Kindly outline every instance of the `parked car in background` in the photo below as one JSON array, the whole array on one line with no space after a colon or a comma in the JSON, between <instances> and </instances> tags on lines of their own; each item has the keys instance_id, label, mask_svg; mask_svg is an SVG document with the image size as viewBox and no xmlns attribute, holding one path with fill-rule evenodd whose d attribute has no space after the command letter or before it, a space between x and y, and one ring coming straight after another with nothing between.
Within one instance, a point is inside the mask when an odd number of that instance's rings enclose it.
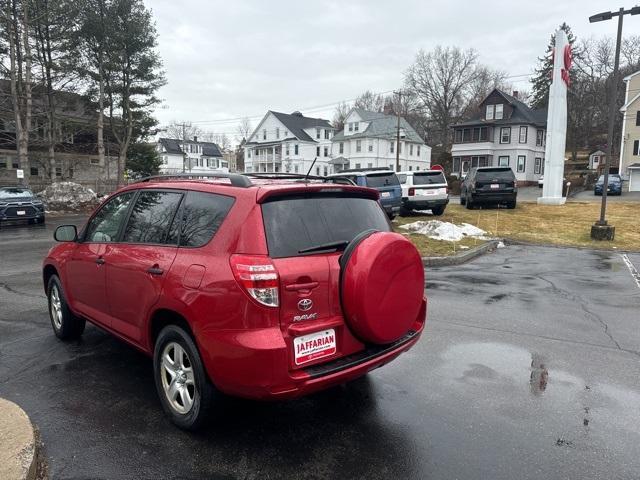
<instances>
[{"instance_id":1,"label":"parked car in background","mask_svg":"<svg viewBox=\"0 0 640 480\"><path fill-rule=\"evenodd\" d=\"M32 193L28 188L20 187L0 187L0 223L11 221L25 221L29 223L36 223L41 224L45 222L45 210L43 202Z\"/></svg>"},{"instance_id":2,"label":"parked car in background","mask_svg":"<svg viewBox=\"0 0 640 480\"><path fill-rule=\"evenodd\" d=\"M414 210L423 210L427 209L431 210L434 215L438 216L443 214L449 201L448 186L446 179L443 172L439 170L430 170L426 171L407 171L399 172L397 175L402 187L402 207L400 211L400 215L406 215L410 213Z\"/></svg>"},{"instance_id":3,"label":"parked car in background","mask_svg":"<svg viewBox=\"0 0 640 480\"><path fill-rule=\"evenodd\" d=\"M517 183L514 173L510 167L479 167L471 169L462 184L460 198L461 205L465 205L469 209L479 205L494 204L503 204L512 209L516 207L517 197Z\"/></svg>"},{"instance_id":4,"label":"parked car in background","mask_svg":"<svg viewBox=\"0 0 640 480\"><path fill-rule=\"evenodd\" d=\"M353 380L389 362L416 344L425 326L427 304L424 295L424 269L419 252L407 238L391 231L391 225L378 203L379 193L369 188L339 184L327 185L326 177L197 173L197 179L179 175L153 178L126 186L103 201L79 233L73 225L58 226L55 233L56 244L43 261L43 280L54 334L62 340L76 339L83 334L86 319L153 357L154 380L163 409L174 423L185 430L199 427L222 393L257 399L290 399Z\"/></svg>"},{"instance_id":5,"label":"parked car in background","mask_svg":"<svg viewBox=\"0 0 640 480\"><path fill-rule=\"evenodd\" d=\"M380 192L380 203L389 218L392 219L400 212L402 201L402 189L396 173L388 169L372 168L364 168L362 169L349 169L327 176L330 178L334 177L347 178L352 181L355 185L373 188Z\"/></svg>"},{"instance_id":6,"label":"parked car in background","mask_svg":"<svg viewBox=\"0 0 640 480\"><path fill-rule=\"evenodd\" d=\"M607 193L611 195L622 195L623 184L623 180L619 174L609 174L608 179L608 186ZM601 175L598 179L594 187L594 195L602 195L603 191L604 183L604 175Z\"/></svg>"}]
</instances>

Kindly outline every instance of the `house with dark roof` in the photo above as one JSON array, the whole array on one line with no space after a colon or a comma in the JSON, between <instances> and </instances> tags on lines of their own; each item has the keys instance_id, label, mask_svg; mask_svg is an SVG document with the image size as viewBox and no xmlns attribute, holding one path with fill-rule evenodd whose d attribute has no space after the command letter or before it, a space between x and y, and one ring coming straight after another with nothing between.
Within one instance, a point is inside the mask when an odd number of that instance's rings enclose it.
<instances>
[{"instance_id":1,"label":"house with dark roof","mask_svg":"<svg viewBox=\"0 0 640 480\"><path fill-rule=\"evenodd\" d=\"M331 172L331 142L335 130L326 119L307 117L298 111L288 114L269 110L244 144L244 152L245 172L279 172L306 173L313 164L312 175L326 175Z\"/></svg>"},{"instance_id":2,"label":"house with dark roof","mask_svg":"<svg viewBox=\"0 0 640 480\"><path fill-rule=\"evenodd\" d=\"M517 98L517 94L511 95L495 88L480 104L476 115L470 120L453 125L454 139L451 152L453 159L453 175L465 175L470 168L486 166L510 166L514 172L518 181L525 182L536 182L543 173L546 141L546 123L547 113L546 109L532 109Z\"/></svg>"},{"instance_id":3,"label":"house with dark roof","mask_svg":"<svg viewBox=\"0 0 640 480\"><path fill-rule=\"evenodd\" d=\"M212 142L203 142L194 137L193 140L181 140L169 138L159 138L157 144L157 150L162 162L160 169L161 173L198 172L207 172L216 171L228 172L228 161L223 158L223 155L218 145Z\"/></svg>"},{"instance_id":4,"label":"house with dark roof","mask_svg":"<svg viewBox=\"0 0 640 480\"><path fill-rule=\"evenodd\" d=\"M396 149L398 125L396 116L379 112L368 111L360 108L352 108L345 118L344 129L333 137L332 160L334 171L339 171L346 168L388 168L396 170ZM429 169L431 162L431 149L406 120L401 117L400 122L400 139L399 148L400 170L412 171Z\"/></svg>"}]
</instances>

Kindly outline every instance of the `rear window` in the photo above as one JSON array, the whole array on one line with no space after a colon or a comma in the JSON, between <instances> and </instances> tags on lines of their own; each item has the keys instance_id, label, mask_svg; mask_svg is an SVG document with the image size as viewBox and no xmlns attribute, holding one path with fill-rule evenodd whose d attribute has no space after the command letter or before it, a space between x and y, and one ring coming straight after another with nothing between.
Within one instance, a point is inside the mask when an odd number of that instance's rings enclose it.
<instances>
[{"instance_id":1,"label":"rear window","mask_svg":"<svg viewBox=\"0 0 640 480\"><path fill-rule=\"evenodd\" d=\"M481 181L489 181L494 179L508 181L512 181L515 177L513 171L509 168L495 168L493 169L488 169L478 170L476 176L476 180Z\"/></svg>"},{"instance_id":2,"label":"rear window","mask_svg":"<svg viewBox=\"0 0 640 480\"><path fill-rule=\"evenodd\" d=\"M366 185L371 188L379 188L392 186L396 186L400 185L396 174L393 172L383 173L379 173L366 175Z\"/></svg>"},{"instance_id":3,"label":"rear window","mask_svg":"<svg viewBox=\"0 0 640 480\"><path fill-rule=\"evenodd\" d=\"M421 173L413 173L413 184L417 185L446 184L446 180L444 174L441 172L425 172Z\"/></svg>"},{"instance_id":4,"label":"rear window","mask_svg":"<svg viewBox=\"0 0 640 480\"><path fill-rule=\"evenodd\" d=\"M292 257L301 255L299 251L323 244L342 241L350 241L360 233L370 229L382 231L390 231L389 223L383 211L375 200L362 198L338 196L324 197L290 197L269 202L262 205L262 210L268 244L269 254L272 258Z\"/></svg>"}]
</instances>

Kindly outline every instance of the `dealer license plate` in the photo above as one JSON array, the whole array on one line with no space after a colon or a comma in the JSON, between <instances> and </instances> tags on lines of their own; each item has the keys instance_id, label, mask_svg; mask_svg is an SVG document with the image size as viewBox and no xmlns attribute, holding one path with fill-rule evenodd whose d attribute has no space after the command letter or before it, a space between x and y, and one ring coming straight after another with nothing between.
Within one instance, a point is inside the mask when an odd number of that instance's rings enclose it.
<instances>
[{"instance_id":1,"label":"dealer license plate","mask_svg":"<svg viewBox=\"0 0 640 480\"><path fill-rule=\"evenodd\" d=\"M24 210L20 210L15 213L20 216L21 215L26 215L26 211Z\"/></svg>"},{"instance_id":2,"label":"dealer license plate","mask_svg":"<svg viewBox=\"0 0 640 480\"><path fill-rule=\"evenodd\" d=\"M382 192L380 197L387 198L391 196L391 193L389 192Z\"/></svg>"},{"instance_id":3,"label":"dealer license plate","mask_svg":"<svg viewBox=\"0 0 640 480\"><path fill-rule=\"evenodd\" d=\"M491 184L490 187L492 189L499 189L500 187L500 185L498 184Z\"/></svg>"},{"instance_id":4,"label":"dealer license plate","mask_svg":"<svg viewBox=\"0 0 640 480\"><path fill-rule=\"evenodd\" d=\"M294 338L293 344L294 348L294 357L296 365L300 365L315 360L332 355L336 353L336 338L334 329L329 329L323 331L299 337Z\"/></svg>"}]
</instances>

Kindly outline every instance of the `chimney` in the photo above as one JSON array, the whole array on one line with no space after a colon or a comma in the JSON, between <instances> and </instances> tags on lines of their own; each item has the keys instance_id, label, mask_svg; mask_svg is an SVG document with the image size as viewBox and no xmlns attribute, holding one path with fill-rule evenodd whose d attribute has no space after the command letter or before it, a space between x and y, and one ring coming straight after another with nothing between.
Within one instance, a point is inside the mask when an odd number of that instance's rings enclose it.
<instances>
[{"instance_id":1,"label":"chimney","mask_svg":"<svg viewBox=\"0 0 640 480\"><path fill-rule=\"evenodd\" d=\"M517 91L513 91L513 95L512 96L517 99L519 99L519 92Z\"/></svg>"},{"instance_id":2,"label":"chimney","mask_svg":"<svg viewBox=\"0 0 640 480\"><path fill-rule=\"evenodd\" d=\"M194 135L193 140L196 144L198 142L198 138L199 137L195 136Z\"/></svg>"}]
</instances>

